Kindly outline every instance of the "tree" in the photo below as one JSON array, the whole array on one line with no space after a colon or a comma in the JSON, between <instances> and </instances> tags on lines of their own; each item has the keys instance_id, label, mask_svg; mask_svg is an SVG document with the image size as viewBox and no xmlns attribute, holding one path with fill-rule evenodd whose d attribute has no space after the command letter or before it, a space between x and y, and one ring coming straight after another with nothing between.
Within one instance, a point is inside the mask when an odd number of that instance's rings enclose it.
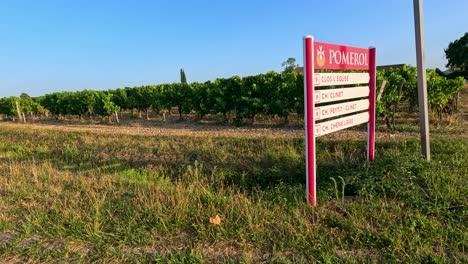
<instances>
[{"instance_id":1,"label":"tree","mask_svg":"<svg viewBox=\"0 0 468 264\"><path fill-rule=\"evenodd\" d=\"M185 73L183 69L180 69L180 75L181 83L183 84L187 84L187 81Z\"/></svg>"},{"instance_id":2,"label":"tree","mask_svg":"<svg viewBox=\"0 0 468 264\"><path fill-rule=\"evenodd\" d=\"M291 57L286 60L286 61L282 63L282 66L285 67L284 71L282 72L293 72L296 67L298 67L298 65L296 63L296 59Z\"/></svg>"},{"instance_id":3,"label":"tree","mask_svg":"<svg viewBox=\"0 0 468 264\"><path fill-rule=\"evenodd\" d=\"M452 69L464 71L468 71L468 32L466 32L463 37L454 41L449 44L447 49L444 49L448 62L446 66Z\"/></svg>"}]
</instances>

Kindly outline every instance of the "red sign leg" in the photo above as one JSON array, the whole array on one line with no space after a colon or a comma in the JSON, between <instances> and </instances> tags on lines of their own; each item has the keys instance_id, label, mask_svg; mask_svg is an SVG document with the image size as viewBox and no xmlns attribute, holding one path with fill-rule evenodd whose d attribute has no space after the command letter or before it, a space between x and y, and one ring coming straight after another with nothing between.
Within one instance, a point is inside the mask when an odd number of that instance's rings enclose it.
<instances>
[{"instance_id":1,"label":"red sign leg","mask_svg":"<svg viewBox=\"0 0 468 264\"><path fill-rule=\"evenodd\" d=\"M305 136L306 172L306 185L307 199L310 205L315 206L316 204L316 173L315 150L314 119L314 88L313 83L314 63L313 58L314 44L313 37L309 36L304 38L304 99L306 108L304 112L305 128Z\"/></svg>"},{"instance_id":2,"label":"red sign leg","mask_svg":"<svg viewBox=\"0 0 468 264\"><path fill-rule=\"evenodd\" d=\"M376 98L376 48L369 48L369 73L370 77L369 86L370 91L369 94L369 117L368 132L368 136L367 157L368 161L373 161L375 152L375 119L376 112L375 114Z\"/></svg>"}]
</instances>

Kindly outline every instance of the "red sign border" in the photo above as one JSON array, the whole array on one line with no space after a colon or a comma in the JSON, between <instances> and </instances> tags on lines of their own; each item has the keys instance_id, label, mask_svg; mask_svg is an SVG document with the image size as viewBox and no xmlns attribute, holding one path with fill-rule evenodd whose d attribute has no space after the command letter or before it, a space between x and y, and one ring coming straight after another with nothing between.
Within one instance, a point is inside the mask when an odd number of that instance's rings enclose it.
<instances>
[{"instance_id":1,"label":"red sign border","mask_svg":"<svg viewBox=\"0 0 468 264\"><path fill-rule=\"evenodd\" d=\"M369 70L370 65L370 49L341 45L334 44L322 42L314 42L314 69L341 70ZM346 60L352 62L360 61L361 55L364 55L365 59L363 64L357 63L340 64L338 63L329 63L332 62L336 62L336 55L334 57L334 61L330 57L330 50L335 54L340 54L340 62ZM323 64L319 62L322 62L319 59L319 53L323 53ZM342 55L346 53L346 56Z\"/></svg>"},{"instance_id":2,"label":"red sign border","mask_svg":"<svg viewBox=\"0 0 468 264\"><path fill-rule=\"evenodd\" d=\"M315 70L316 55L314 47L316 43L323 45L328 45L342 48L346 51L362 51L363 48L345 46L341 45L319 42L314 42L313 36L306 36L303 41L304 49L304 102L305 138L306 172L306 185L307 199L310 205L315 206L317 202L316 191L316 158L315 143L314 126L315 122L314 113L314 87L313 78ZM369 49L365 49L368 53L368 65L360 65L356 67L346 67L346 65L328 65L324 64L316 69L347 70L367 70L369 73L369 115L367 143L367 160L370 161L374 160L375 154L375 111L376 67L376 47L370 47Z\"/></svg>"}]
</instances>

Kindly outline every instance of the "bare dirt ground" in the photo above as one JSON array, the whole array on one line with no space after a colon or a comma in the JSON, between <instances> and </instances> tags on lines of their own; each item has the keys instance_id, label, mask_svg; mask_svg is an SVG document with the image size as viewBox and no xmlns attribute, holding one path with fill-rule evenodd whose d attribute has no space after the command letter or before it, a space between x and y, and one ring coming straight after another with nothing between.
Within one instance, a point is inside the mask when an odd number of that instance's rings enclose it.
<instances>
[{"instance_id":1,"label":"bare dirt ground","mask_svg":"<svg viewBox=\"0 0 468 264\"><path fill-rule=\"evenodd\" d=\"M214 125L202 125L186 123L165 123L161 125L142 125L138 122L122 125L81 124L77 123L51 122L40 122L21 124L10 122L4 122L0 125L7 127L18 127L18 125L33 129L48 129L66 131L75 131L96 133L117 134L154 136L163 135L188 136L200 136L253 137L298 137L303 136L303 129L299 127L271 128L265 127L245 127L237 128L232 126Z\"/></svg>"},{"instance_id":2,"label":"bare dirt ground","mask_svg":"<svg viewBox=\"0 0 468 264\"><path fill-rule=\"evenodd\" d=\"M282 127L266 126L260 126L238 127L218 125L204 125L187 123L167 123L148 126L137 123L133 123L122 125L111 125L78 123L52 122L48 121L46 122L40 122L21 124L13 122L1 122L0 125L5 127L16 128L21 127L36 130L48 130L74 132L82 132L102 134L138 135L147 136L186 136L203 137L207 136L216 137L232 137L255 138L265 137L270 138L297 138L304 137L304 131L303 127L297 126L286 126ZM438 125L440 131L446 128L458 127L458 132L452 133L448 129L448 133L440 133L436 131L430 131L435 136L454 136L468 138L466 131L468 120L468 112L459 113L448 122ZM362 125L358 127L344 130L322 137L331 140L336 139L365 139L366 135L366 126ZM376 133L376 139L382 139L405 138L415 138L419 137L419 132L415 130L391 132L384 129L379 129ZM413 123L418 122L414 119Z\"/></svg>"}]
</instances>

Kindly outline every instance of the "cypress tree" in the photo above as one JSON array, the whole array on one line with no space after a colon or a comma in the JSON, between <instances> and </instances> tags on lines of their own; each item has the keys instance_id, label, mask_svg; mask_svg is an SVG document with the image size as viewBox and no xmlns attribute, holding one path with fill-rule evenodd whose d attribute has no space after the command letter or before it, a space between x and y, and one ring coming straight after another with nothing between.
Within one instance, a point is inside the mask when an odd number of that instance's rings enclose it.
<instances>
[{"instance_id":1,"label":"cypress tree","mask_svg":"<svg viewBox=\"0 0 468 264\"><path fill-rule=\"evenodd\" d=\"M180 69L180 76L181 82L182 84L186 84L187 82L185 73L183 69Z\"/></svg>"}]
</instances>

